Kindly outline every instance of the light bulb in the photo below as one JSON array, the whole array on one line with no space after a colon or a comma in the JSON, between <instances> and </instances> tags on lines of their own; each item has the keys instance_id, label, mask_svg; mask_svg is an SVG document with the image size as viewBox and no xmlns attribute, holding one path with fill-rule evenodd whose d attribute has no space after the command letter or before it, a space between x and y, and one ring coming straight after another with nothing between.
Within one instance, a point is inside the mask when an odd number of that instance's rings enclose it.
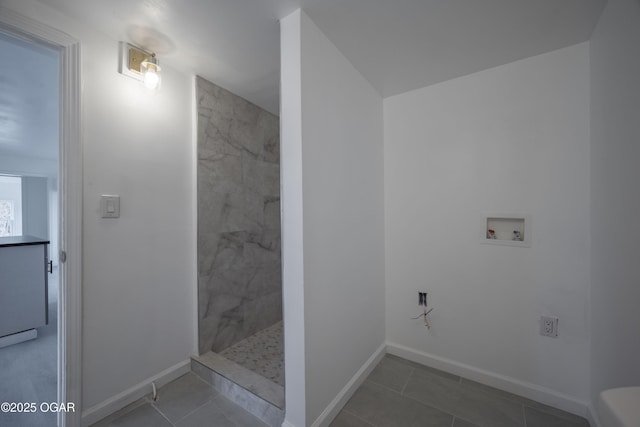
<instances>
[{"instance_id":1,"label":"light bulb","mask_svg":"<svg viewBox=\"0 0 640 427\"><path fill-rule=\"evenodd\" d=\"M158 87L159 79L159 75L155 72L157 71L153 70L150 69L145 72L143 79L143 83L145 87L152 90L157 88Z\"/></svg>"},{"instance_id":2,"label":"light bulb","mask_svg":"<svg viewBox=\"0 0 640 427\"><path fill-rule=\"evenodd\" d=\"M160 84L160 77L159 73L161 68L160 67L157 59L154 52L150 57L146 59L141 63L140 70L142 74L143 78L143 83L146 88L153 90L158 88Z\"/></svg>"}]
</instances>

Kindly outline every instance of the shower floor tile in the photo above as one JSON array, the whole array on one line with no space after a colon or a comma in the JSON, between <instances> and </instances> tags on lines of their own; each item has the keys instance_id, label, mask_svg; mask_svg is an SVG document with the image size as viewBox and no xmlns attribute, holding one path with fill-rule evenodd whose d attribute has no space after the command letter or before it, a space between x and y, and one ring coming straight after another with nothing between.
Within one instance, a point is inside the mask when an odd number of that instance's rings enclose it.
<instances>
[{"instance_id":1,"label":"shower floor tile","mask_svg":"<svg viewBox=\"0 0 640 427\"><path fill-rule=\"evenodd\" d=\"M282 320L272 326L261 331L235 344L219 353L222 356L274 382L279 385L284 386L284 359L283 336L283 327Z\"/></svg>"}]
</instances>

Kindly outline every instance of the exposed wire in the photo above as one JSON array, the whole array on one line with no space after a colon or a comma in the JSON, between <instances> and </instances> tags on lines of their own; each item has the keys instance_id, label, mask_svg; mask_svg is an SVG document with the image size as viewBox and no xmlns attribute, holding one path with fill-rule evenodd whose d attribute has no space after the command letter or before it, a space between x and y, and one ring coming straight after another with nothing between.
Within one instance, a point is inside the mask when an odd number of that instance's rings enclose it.
<instances>
[{"instance_id":1,"label":"exposed wire","mask_svg":"<svg viewBox=\"0 0 640 427\"><path fill-rule=\"evenodd\" d=\"M433 308L432 308L427 311L425 306L424 312L417 316L413 318L410 319L415 320L416 320L423 316L424 320L425 327L427 327L427 329L430 329L430 325L428 321L427 315L432 311L433 311Z\"/></svg>"},{"instance_id":2,"label":"exposed wire","mask_svg":"<svg viewBox=\"0 0 640 427\"><path fill-rule=\"evenodd\" d=\"M422 313L419 315L410 319L415 320L416 320L422 317L427 315L434 309L432 308L427 311Z\"/></svg>"}]
</instances>

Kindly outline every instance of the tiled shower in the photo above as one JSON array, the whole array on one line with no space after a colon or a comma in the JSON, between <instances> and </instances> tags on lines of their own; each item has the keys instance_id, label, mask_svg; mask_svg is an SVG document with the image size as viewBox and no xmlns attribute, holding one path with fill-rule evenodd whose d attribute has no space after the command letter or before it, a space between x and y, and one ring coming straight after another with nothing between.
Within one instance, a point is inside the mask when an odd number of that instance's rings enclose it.
<instances>
[{"instance_id":1,"label":"tiled shower","mask_svg":"<svg viewBox=\"0 0 640 427\"><path fill-rule=\"evenodd\" d=\"M226 349L231 358L235 352L229 348L236 344L244 346L263 340L243 341L261 331L267 330L272 353L274 345L282 347L282 293L281 262L279 121L278 117L198 76L197 83L198 135L197 197L198 201L198 285L199 353L204 354L211 351L221 354Z\"/></svg>"}]
</instances>

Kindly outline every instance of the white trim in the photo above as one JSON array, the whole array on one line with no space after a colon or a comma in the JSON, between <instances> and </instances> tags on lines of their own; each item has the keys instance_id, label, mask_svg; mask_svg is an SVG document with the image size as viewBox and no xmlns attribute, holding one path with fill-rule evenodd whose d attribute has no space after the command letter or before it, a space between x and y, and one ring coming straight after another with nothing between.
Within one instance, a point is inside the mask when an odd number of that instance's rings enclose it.
<instances>
[{"instance_id":1,"label":"white trim","mask_svg":"<svg viewBox=\"0 0 640 427\"><path fill-rule=\"evenodd\" d=\"M189 359L177 364L156 375L144 380L130 388L95 405L82 412L82 426L85 427L93 424L147 395L152 392L152 381L159 388L189 372L190 368L191 360Z\"/></svg>"},{"instance_id":2,"label":"white trim","mask_svg":"<svg viewBox=\"0 0 640 427\"><path fill-rule=\"evenodd\" d=\"M62 402L76 402L76 407L82 408L82 293L82 179L83 173L81 123L81 55L79 42L62 49L61 73L63 85L62 92L62 113L63 123L61 130L62 149L60 159L60 219L61 225L60 250L66 252L66 260L61 266L60 305L64 314L60 319L59 333L61 334L59 361L61 375L60 398ZM80 425L80 413L61 423L61 427L75 427Z\"/></svg>"},{"instance_id":3,"label":"white trim","mask_svg":"<svg viewBox=\"0 0 640 427\"><path fill-rule=\"evenodd\" d=\"M588 417L588 403L572 396L567 395L548 388L492 372L423 352L398 344L387 342L387 353L447 372L533 400L565 411L583 417Z\"/></svg>"},{"instance_id":4,"label":"white trim","mask_svg":"<svg viewBox=\"0 0 640 427\"><path fill-rule=\"evenodd\" d=\"M192 76L191 98L192 114L191 163L191 196L192 200L191 207L191 216L192 222L191 237L191 241L197 243L191 246L191 256L193 261L191 273L192 273L192 278L191 282L194 287L194 295L192 301L192 317L193 325L192 330L194 341L194 346L191 354L200 355L199 346L200 342L199 331L199 284L198 261L198 177L198 116L197 75Z\"/></svg>"},{"instance_id":5,"label":"white trim","mask_svg":"<svg viewBox=\"0 0 640 427\"><path fill-rule=\"evenodd\" d=\"M301 26L301 10L298 9L280 20L280 44L281 60L280 91L280 187L282 291L283 297L285 389L285 424L291 426L307 424L305 334L305 298L303 200L302 143Z\"/></svg>"},{"instance_id":6,"label":"white trim","mask_svg":"<svg viewBox=\"0 0 640 427\"><path fill-rule=\"evenodd\" d=\"M285 420L282 425L282 427L297 427Z\"/></svg>"},{"instance_id":7,"label":"white trim","mask_svg":"<svg viewBox=\"0 0 640 427\"><path fill-rule=\"evenodd\" d=\"M328 405L314 422L311 427L327 427L335 418L355 392L361 385L384 356L387 348L386 344L382 344L369 358L359 370L353 376L344 387Z\"/></svg>"},{"instance_id":8,"label":"white trim","mask_svg":"<svg viewBox=\"0 0 640 427\"><path fill-rule=\"evenodd\" d=\"M67 252L67 259L60 269L60 283L58 335L59 348L58 361L58 399L62 402L73 402L77 408L81 408L81 368L82 364L81 349L81 312L82 248L82 149L81 126L81 65L79 41L65 33L39 22L0 6L0 22L2 30L56 49L60 52L60 79L61 83L60 112L60 162L59 167L60 191L59 195L60 223L60 250ZM80 425L80 412L61 413L58 420L60 427L76 427Z\"/></svg>"},{"instance_id":9,"label":"white trim","mask_svg":"<svg viewBox=\"0 0 640 427\"><path fill-rule=\"evenodd\" d=\"M37 329L28 330L1 337L0 338L0 348L2 348L31 340L36 339L38 335Z\"/></svg>"},{"instance_id":10,"label":"white trim","mask_svg":"<svg viewBox=\"0 0 640 427\"><path fill-rule=\"evenodd\" d=\"M588 416L586 417L592 427L606 427L601 424L597 411L594 407L593 405L589 405L587 409L588 409Z\"/></svg>"}]
</instances>

